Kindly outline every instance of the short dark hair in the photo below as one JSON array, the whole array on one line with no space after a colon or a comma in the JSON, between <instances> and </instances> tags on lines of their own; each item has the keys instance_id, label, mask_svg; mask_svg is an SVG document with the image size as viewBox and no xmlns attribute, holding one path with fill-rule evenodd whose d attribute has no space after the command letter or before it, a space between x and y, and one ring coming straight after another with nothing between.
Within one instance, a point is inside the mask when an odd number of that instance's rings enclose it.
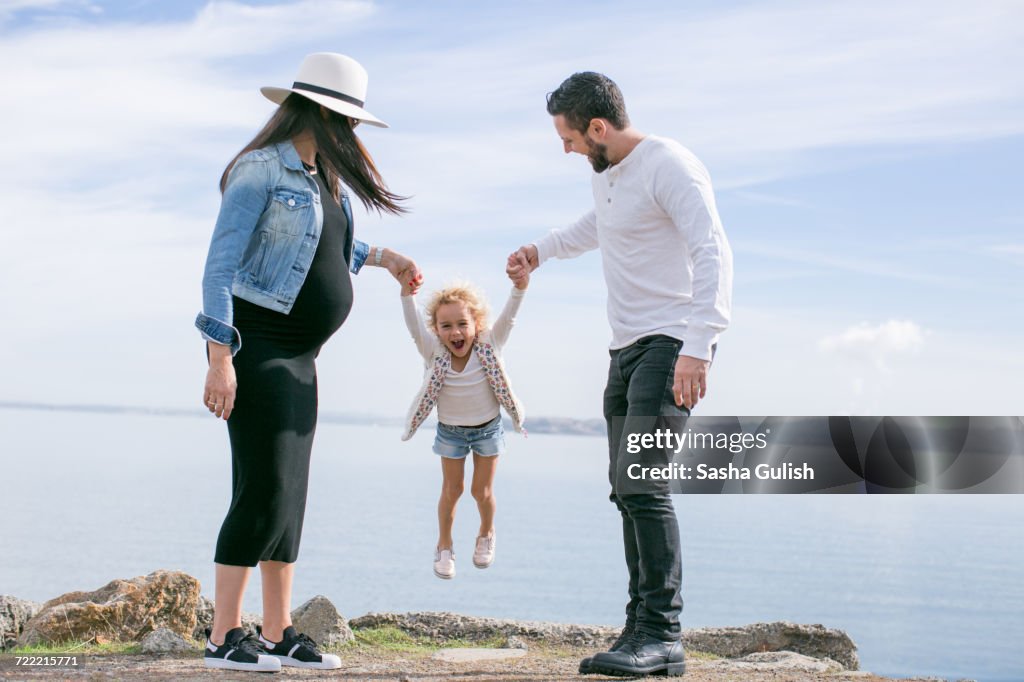
<instances>
[{"instance_id":1,"label":"short dark hair","mask_svg":"<svg viewBox=\"0 0 1024 682\"><path fill-rule=\"evenodd\" d=\"M568 78L554 91L547 94L547 111L551 116L562 115L570 127L584 134L594 118L604 118L617 130L622 130L630 125L621 91L615 83L608 77L596 72L577 72Z\"/></svg>"}]
</instances>

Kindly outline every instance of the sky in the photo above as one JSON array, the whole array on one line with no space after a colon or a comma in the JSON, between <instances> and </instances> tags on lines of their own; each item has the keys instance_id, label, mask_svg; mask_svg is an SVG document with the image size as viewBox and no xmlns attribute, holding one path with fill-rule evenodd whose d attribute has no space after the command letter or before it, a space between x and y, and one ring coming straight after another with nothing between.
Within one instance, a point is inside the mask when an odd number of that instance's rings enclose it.
<instances>
[{"instance_id":1,"label":"sky","mask_svg":"<svg viewBox=\"0 0 1024 682\"><path fill-rule=\"evenodd\" d=\"M581 156L566 156L544 107L544 96L575 70L599 70L619 83L636 128L681 141L708 166L735 261L733 322L723 335L700 414L773 415L858 414L949 415L1024 414L1020 391L1024 250L1024 205L1018 161L1024 147L1024 48L1024 5L1016 1L794 2L548 2L488 3L304 0L296 2L0 0L0 82L4 83L0 281L5 313L0 336L0 401L199 409L205 372L204 343L192 324L201 304L201 273L219 202L217 182L225 165L274 111L258 87L290 84L305 53L335 50L359 59L371 75L366 107L392 128L358 130L392 189L411 198L406 218L356 213L356 236L416 258L430 290L460 277L479 283L498 310L506 298L505 255L549 230L570 224L592 206L589 164ZM600 418L609 339L600 258L593 252L571 261L550 261L535 273L504 356L528 416ZM356 279L356 308L319 358L321 410L364 415L402 416L421 381L421 363L402 321L398 286L383 270L367 268Z\"/></svg>"}]
</instances>

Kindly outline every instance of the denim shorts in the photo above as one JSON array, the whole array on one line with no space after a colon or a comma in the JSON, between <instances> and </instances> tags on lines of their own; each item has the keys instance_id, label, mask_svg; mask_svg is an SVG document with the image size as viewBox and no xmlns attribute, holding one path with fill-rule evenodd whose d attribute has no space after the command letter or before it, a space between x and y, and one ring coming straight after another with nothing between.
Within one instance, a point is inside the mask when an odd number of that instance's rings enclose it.
<instances>
[{"instance_id":1,"label":"denim shorts","mask_svg":"<svg viewBox=\"0 0 1024 682\"><path fill-rule=\"evenodd\" d=\"M495 456L504 454L505 450L504 432L500 415L486 424L478 428L447 425L438 421L433 451L437 454L447 458L460 459L467 457L471 451L482 456Z\"/></svg>"}]
</instances>

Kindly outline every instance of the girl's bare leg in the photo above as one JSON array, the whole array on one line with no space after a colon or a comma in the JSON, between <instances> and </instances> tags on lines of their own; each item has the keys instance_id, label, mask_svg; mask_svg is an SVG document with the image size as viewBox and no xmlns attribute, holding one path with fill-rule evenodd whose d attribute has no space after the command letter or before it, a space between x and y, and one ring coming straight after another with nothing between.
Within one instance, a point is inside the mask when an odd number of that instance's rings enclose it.
<instances>
[{"instance_id":1,"label":"girl's bare leg","mask_svg":"<svg viewBox=\"0 0 1024 682\"><path fill-rule=\"evenodd\" d=\"M465 458L456 459L440 456L443 477L441 494L438 505L438 511L439 533L437 546L439 549L452 548L453 544L452 531L456 505L464 490L464 478Z\"/></svg>"},{"instance_id":2,"label":"girl's bare leg","mask_svg":"<svg viewBox=\"0 0 1024 682\"><path fill-rule=\"evenodd\" d=\"M477 503L480 516L480 529L477 537L486 537L494 531L494 519L496 508L496 502L493 490L493 485L498 456L482 456L473 452L474 466L471 493Z\"/></svg>"}]
</instances>

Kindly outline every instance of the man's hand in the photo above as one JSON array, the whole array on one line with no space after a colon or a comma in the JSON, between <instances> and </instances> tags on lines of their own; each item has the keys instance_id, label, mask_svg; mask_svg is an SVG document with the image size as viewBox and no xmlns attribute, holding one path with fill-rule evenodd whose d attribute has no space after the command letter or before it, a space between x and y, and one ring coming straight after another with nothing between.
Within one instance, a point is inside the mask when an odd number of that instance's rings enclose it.
<instances>
[{"instance_id":1,"label":"man's hand","mask_svg":"<svg viewBox=\"0 0 1024 682\"><path fill-rule=\"evenodd\" d=\"M519 250L509 255L505 271L517 289L524 290L528 287L531 269L527 259Z\"/></svg>"},{"instance_id":2,"label":"man's hand","mask_svg":"<svg viewBox=\"0 0 1024 682\"><path fill-rule=\"evenodd\" d=\"M705 398L707 387L707 373L710 363L704 360L684 355L679 355L675 364L673 388L673 393L676 404L691 410L695 407L699 400Z\"/></svg>"},{"instance_id":3,"label":"man's hand","mask_svg":"<svg viewBox=\"0 0 1024 682\"><path fill-rule=\"evenodd\" d=\"M506 272L512 281L515 282L539 267L539 259L536 245L529 244L521 247L509 257L509 261L506 270Z\"/></svg>"}]
</instances>

